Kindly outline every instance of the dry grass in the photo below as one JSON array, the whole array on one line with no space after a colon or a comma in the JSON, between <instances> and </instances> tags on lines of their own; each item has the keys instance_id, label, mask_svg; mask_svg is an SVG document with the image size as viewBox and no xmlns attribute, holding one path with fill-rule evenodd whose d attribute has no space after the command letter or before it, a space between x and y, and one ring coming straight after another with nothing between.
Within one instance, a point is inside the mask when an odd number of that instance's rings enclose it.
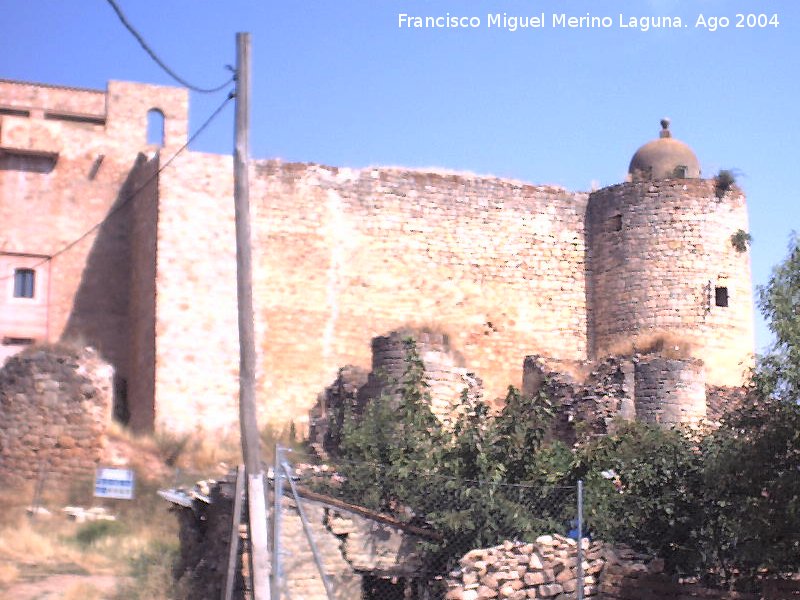
<instances>
[{"instance_id":1,"label":"dry grass","mask_svg":"<svg viewBox=\"0 0 800 600\"><path fill-rule=\"evenodd\" d=\"M104 592L90 583L81 582L70 586L66 589L63 596L63 600L103 600L105 597Z\"/></svg>"},{"instance_id":2,"label":"dry grass","mask_svg":"<svg viewBox=\"0 0 800 600\"><path fill-rule=\"evenodd\" d=\"M155 494L158 489L176 485L179 472L183 483L218 474L241 461L238 435L223 439L206 437L200 432L184 436L165 434L138 436L115 424L107 433L109 450L117 457L112 464L123 465L136 471L136 497L135 501L109 500L102 503L119 519L111 524L102 521L79 524L66 520L61 508L70 503L87 507L92 504L93 478L47 481L42 502L52 513L52 517L30 520L25 511L33 497L33 484L0 491L0 500L5 508L0 513L0 597L17 583L64 574L77 574L87 578L64 587L64 598L91 600L98 598L164 600L181 596L181 586L173 581L172 569L178 550L178 524L167 503ZM103 591L91 581L110 576L119 582L116 592Z\"/></svg>"},{"instance_id":3,"label":"dry grass","mask_svg":"<svg viewBox=\"0 0 800 600\"><path fill-rule=\"evenodd\" d=\"M145 477L137 470L136 500L130 501L105 501L106 508L117 516L117 521L98 521L83 523L68 521L62 511L64 504L53 499L80 496L87 501L78 503L87 507L91 501L91 481L81 483L86 488L77 494L66 483L59 493L48 496L44 502L53 515L49 518L39 517L32 521L24 512L32 497L31 489L5 490L1 501L5 501L0 534L0 598L18 580L40 579L63 574L77 574L87 578L63 590L64 597L85 600L111 597L92 583L92 577L111 576L121 582L121 586L128 586L133 575L137 586L148 589L164 586L178 548L178 528L175 516L169 512L169 505L155 494L158 488L171 485L171 481ZM127 592L117 598L159 598L158 594L135 596ZM141 448L149 448L152 441L137 441ZM160 582L151 586L148 581L151 576ZM171 475L171 469L161 468Z\"/></svg>"},{"instance_id":4,"label":"dry grass","mask_svg":"<svg viewBox=\"0 0 800 600\"><path fill-rule=\"evenodd\" d=\"M668 332L653 332L636 336L609 346L601 354L605 356L631 356L635 354L648 355L655 355L672 359L683 359L691 357L694 344L684 337Z\"/></svg>"},{"instance_id":5,"label":"dry grass","mask_svg":"<svg viewBox=\"0 0 800 600\"><path fill-rule=\"evenodd\" d=\"M177 470L193 473L206 477L221 475L227 472L231 466L241 462L241 452L238 434L232 434L225 436L210 436L201 431L190 433L176 433L160 431L153 434L137 435L116 423L109 428L108 435L109 445L116 456L124 457L124 464L137 471L145 480L153 482L167 482L171 485L171 479Z\"/></svg>"}]
</instances>

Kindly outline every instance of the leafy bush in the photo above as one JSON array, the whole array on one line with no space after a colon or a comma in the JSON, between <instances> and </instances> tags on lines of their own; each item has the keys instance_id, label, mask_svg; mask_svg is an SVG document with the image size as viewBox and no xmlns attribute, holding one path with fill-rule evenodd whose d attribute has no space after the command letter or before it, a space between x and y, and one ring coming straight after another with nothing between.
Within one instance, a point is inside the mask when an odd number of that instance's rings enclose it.
<instances>
[{"instance_id":1,"label":"leafy bush","mask_svg":"<svg viewBox=\"0 0 800 600\"><path fill-rule=\"evenodd\" d=\"M641 551L665 557L669 565L679 570L690 570L694 556L688 556L695 545L691 537L701 516L698 510L701 500L702 462L700 454L690 438L677 430L666 430L656 425L633 423L624 426L616 433L599 439L577 451L576 473L585 479L585 518L593 535L603 540L626 543Z\"/></svg>"},{"instance_id":2,"label":"leafy bush","mask_svg":"<svg viewBox=\"0 0 800 600\"><path fill-rule=\"evenodd\" d=\"M406 369L394 393L368 403L361 415L349 414L342 424L337 470L344 480L334 492L353 502L390 514L399 519L432 527L441 537L441 541L427 545L427 562L435 573L446 569L468 549L496 544L508 538L534 537L545 532L565 531L575 512L574 486L565 487L572 456L563 445L544 443L554 409L544 397L529 398L510 387L502 413L494 417L486 403L464 391L451 412L452 416L443 423L432 414L424 369L413 340L405 340Z\"/></svg>"}]
</instances>

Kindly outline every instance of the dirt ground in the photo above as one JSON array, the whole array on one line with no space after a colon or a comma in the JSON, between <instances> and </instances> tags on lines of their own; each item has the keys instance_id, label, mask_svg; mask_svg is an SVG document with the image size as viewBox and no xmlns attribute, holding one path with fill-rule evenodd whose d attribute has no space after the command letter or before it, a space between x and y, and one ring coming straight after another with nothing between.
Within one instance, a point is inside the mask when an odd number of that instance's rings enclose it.
<instances>
[{"instance_id":1,"label":"dirt ground","mask_svg":"<svg viewBox=\"0 0 800 600\"><path fill-rule=\"evenodd\" d=\"M0 598L7 600L98 600L109 598L121 579L112 575L57 574L32 579L27 581L23 579L4 589L0 589Z\"/></svg>"}]
</instances>

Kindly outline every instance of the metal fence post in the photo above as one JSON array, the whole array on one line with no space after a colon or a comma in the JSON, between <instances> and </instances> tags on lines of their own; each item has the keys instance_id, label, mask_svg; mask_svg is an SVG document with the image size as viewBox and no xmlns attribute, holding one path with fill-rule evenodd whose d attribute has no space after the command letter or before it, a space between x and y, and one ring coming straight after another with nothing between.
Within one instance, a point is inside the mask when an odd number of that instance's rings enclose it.
<instances>
[{"instance_id":1,"label":"metal fence post","mask_svg":"<svg viewBox=\"0 0 800 600\"><path fill-rule=\"evenodd\" d=\"M577 486L577 564L577 600L583 600L584 596L584 583L583 560L583 550L582 546L583 532L583 481L578 479Z\"/></svg>"},{"instance_id":2,"label":"metal fence post","mask_svg":"<svg viewBox=\"0 0 800 600\"><path fill-rule=\"evenodd\" d=\"M273 557L272 573L273 573L271 594L272 600L279 600L280 596L280 587L282 574L281 563L281 518L283 491L282 456L282 448L276 444L273 483L274 502Z\"/></svg>"}]
</instances>

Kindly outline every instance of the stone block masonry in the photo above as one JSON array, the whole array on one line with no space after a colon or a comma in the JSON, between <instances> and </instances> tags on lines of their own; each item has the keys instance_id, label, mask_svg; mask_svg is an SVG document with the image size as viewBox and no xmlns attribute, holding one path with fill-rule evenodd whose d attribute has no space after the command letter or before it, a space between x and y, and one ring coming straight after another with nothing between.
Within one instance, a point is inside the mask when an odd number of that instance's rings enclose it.
<instances>
[{"instance_id":1,"label":"stone block masonry","mask_svg":"<svg viewBox=\"0 0 800 600\"><path fill-rule=\"evenodd\" d=\"M90 476L104 454L106 429L111 422L113 369L91 349L76 350L64 347L42 348L36 347L12 357L0 371L0 480L11 485L36 480L42 471L49 481L78 476Z\"/></svg>"},{"instance_id":2,"label":"stone block masonry","mask_svg":"<svg viewBox=\"0 0 800 600\"><path fill-rule=\"evenodd\" d=\"M335 499L301 490L301 500L308 525L336 600L354 600L367 597L363 592L369 587L370 579L376 579L403 589L403 583L397 584L397 580L410 581L420 578L423 567L420 559L422 538L408 530L413 528L362 508L345 504ZM177 508L180 524L180 555L174 573L185 579L194 598L219 598L225 579L233 509L234 485L231 477L220 482L209 482L208 501L194 500L190 508ZM294 499L287 491L281 503L281 538L280 597L310 600L324 600L328 598ZM250 597L239 574L246 560L241 561L237 574L234 596L237 600ZM247 551L246 541L240 549ZM396 592L390 597L400 597Z\"/></svg>"},{"instance_id":3,"label":"stone block masonry","mask_svg":"<svg viewBox=\"0 0 800 600\"><path fill-rule=\"evenodd\" d=\"M718 198L714 180L668 179L664 180L619 184L592 193L586 215L587 246L589 255L588 277L590 354L600 357L638 339L663 335L677 339L691 349L691 355L704 361L709 383L717 385L739 385L752 362L753 350L753 311L749 256L733 247L731 237L736 231L748 229L744 196L735 188Z\"/></svg>"},{"instance_id":4,"label":"stone block masonry","mask_svg":"<svg viewBox=\"0 0 800 600\"><path fill-rule=\"evenodd\" d=\"M132 422L144 430L153 427L154 352L148 350L154 336L155 276L147 271L155 269L156 208L158 187L153 158L160 150L168 157L187 141L188 93L182 89L111 81L106 91L78 89L0 80L0 224L0 261L5 269L0 274L0 292L11 295L10 279L15 268L33 266L45 309L41 315L40 335L18 335L19 315L40 299L15 299L13 305L0 302L0 340L32 337L34 342L55 342L65 339L92 346L114 366L118 399L124 403L126 383L131 382L127 403L136 414ZM158 110L166 117L162 146L147 144L147 115L150 110ZM18 351L20 347L7 346L5 350Z\"/></svg>"},{"instance_id":5,"label":"stone block masonry","mask_svg":"<svg viewBox=\"0 0 800 600\"><path fill-rule=\"evenodd\" d=\"M251 174L254 258L254 289L259 360L258 385L262 414L277 423L296 422L302 432L315 397L346 363L368 369L371 363L370 340L402 327L430 325L448 335L451 345L482 378L488 399L504 396L507 385L520 383L519 364L507 359L535 351L571 359L586 357L583 220L586 195L485 177L392 169L355 170L256 160ZM232 193L228 158L193 154L160 179L157 315L156 423L188 429L212 421L218 427L235 423L237 354L233 204L221 201Z\"/></svg>"}]
</instances>

